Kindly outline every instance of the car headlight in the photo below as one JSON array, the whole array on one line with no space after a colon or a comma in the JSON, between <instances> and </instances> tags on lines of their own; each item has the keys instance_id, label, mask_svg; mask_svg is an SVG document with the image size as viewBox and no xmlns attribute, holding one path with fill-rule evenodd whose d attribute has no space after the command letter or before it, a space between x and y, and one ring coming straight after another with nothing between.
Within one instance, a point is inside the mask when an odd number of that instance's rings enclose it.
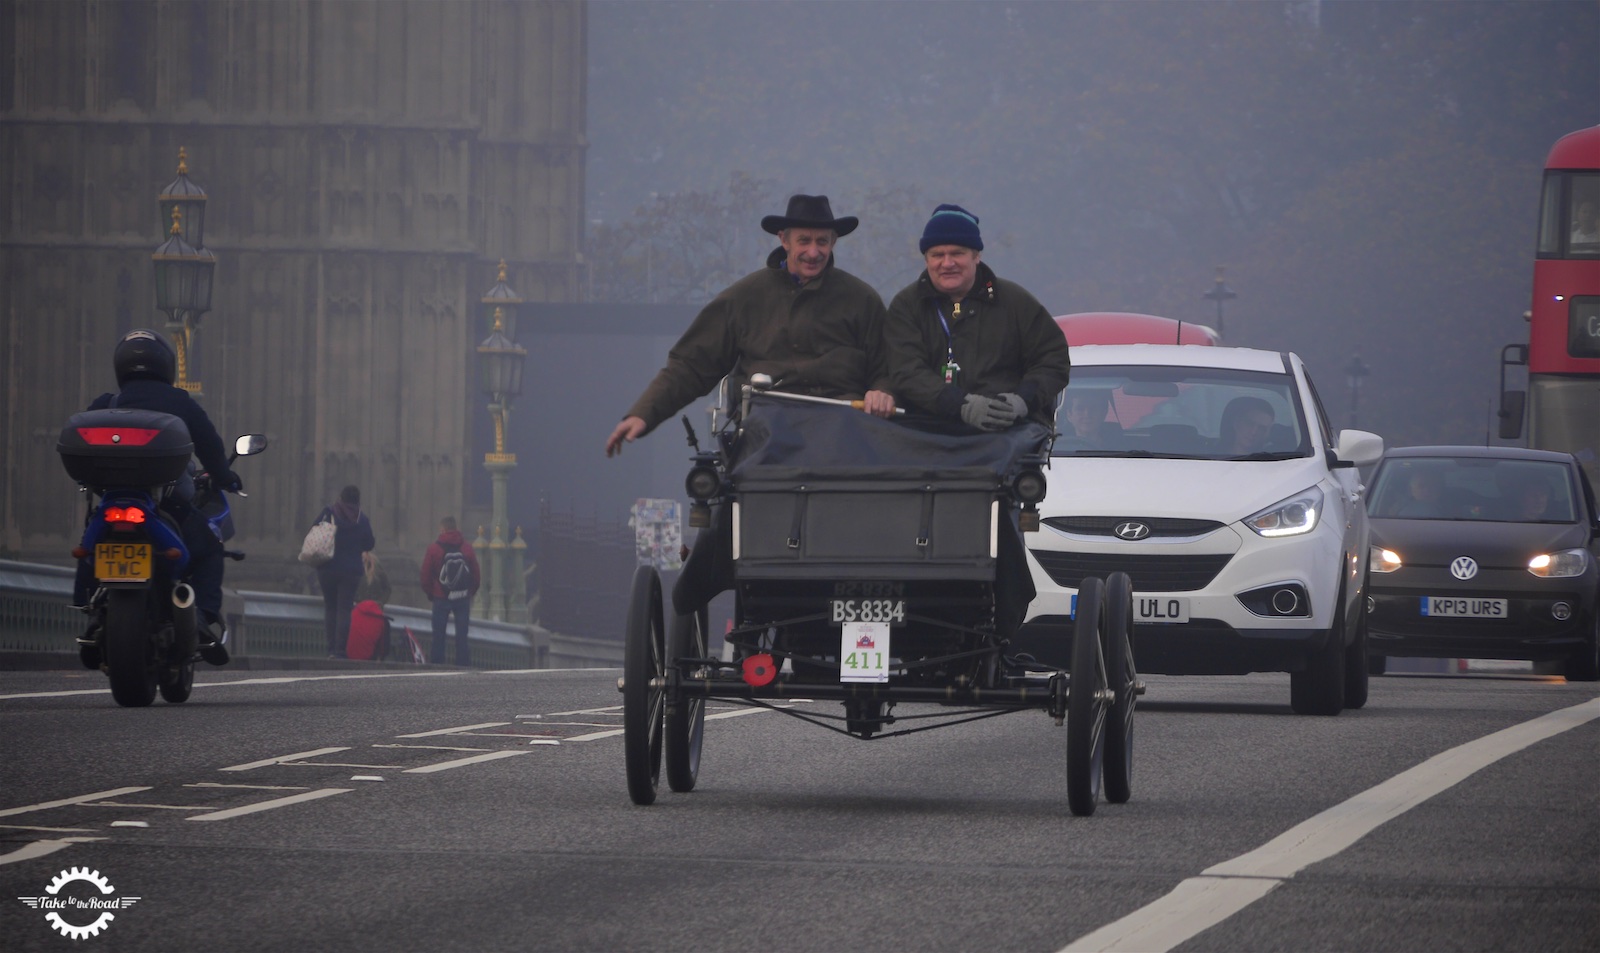
<instances>
[{"instance_id":1,"label":"car headlight","mask_svg":"<svg viewBox=\"0 0 1600 953\"><path fill-rule=\"evenodd\" d=\"M1401 557L1393 551L1379 546L1373 545L1370 550L1369 567L1371 572L1378 573L1391 573L1398 570L1402 565Z\"/></svg>"},{"instance_id":2,"label":"car headlight","mask_svg":"<svg viewBox=\"0 0 1600 953\"><path fill-rule=\"evenodd\" d=\"M1588 564L1588 553L1584 549L1576 548L1559 552L1535 555L1529 562L1528 571L1537 576L1547 578L1559 578L1579 576L1585 572Z\"/></svg>"},{"instance_id":3,"label":"car headlight","mask_svg":"<svg viewBox=\"0 0 1600 953\"><path fill-rule=\"evenodd\" d=\"M1280 537L1306 534L1315 529L1324 500L1320 488L1313 486L1305 491L1278 503L1245 519L1243 523L1262 537Z\"/></svg>"}]
</instances>

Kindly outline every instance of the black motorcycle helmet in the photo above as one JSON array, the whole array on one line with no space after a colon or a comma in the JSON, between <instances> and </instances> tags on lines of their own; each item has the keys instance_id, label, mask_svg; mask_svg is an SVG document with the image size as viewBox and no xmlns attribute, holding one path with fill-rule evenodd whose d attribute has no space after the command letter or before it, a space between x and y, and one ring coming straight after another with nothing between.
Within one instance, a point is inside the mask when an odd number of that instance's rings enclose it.
<instances>
[{"instance_id":1,"label":"black motorcycle helmet","mask_svg":"<svg viewBox=\"0 0 1600 953\"><path fill-rule=\"evenodd\" d=\"M141 378L155 379L170 385L174 382L176 374L176 352L170 342L159 332L148 329L137 329L127 333L117 344L114 354L114 368L119 387L124 386L129 380Z\"/></svg>"}]
</instances>

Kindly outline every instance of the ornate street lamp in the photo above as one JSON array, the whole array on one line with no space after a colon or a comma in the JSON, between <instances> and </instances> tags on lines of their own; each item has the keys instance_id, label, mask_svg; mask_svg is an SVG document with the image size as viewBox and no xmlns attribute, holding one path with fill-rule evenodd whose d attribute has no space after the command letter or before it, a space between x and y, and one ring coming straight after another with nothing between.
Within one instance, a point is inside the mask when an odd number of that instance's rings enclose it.
<instances>
[{"instance_id":1,"label":"ornate street lamp","mask_svg":"<svg viewBox=\"0 0 1600 953\"><path fill-rule=\"evenodd\" d=\"M173 218L173 208L181 210L182 238L195 249L204 249L204 230L207 195L205 191L188 177L186 148L180 147L177 177L164 188L158 198L161 226L164 230Z\"/></svg>"},{"instance_id":2,"label":"ornate street lamp","mask_svg":"<svg viewBox=\"0 0 1600 953\"><path fill-rule=\"evenodd\" d=\"M1348 387L1351 395L1350 412L1350 426L1353 430L1359 426L1359 395L1363 380L1370 372L1370 368L1361 358L1357 349L1344 367Z\"/></svg>"},{"instance_id":3,"label":"ornate street lamp","mask_svg":"<svg viewBox=\"0 0 1600 953\"><path fill-rule=\"evenodd\" d=\"M490 335L476 347L480 358L483 390L491 397L489 411L494 425L495 445L493 452L486 453L484 465L491 477L493 492L492 524L488 550L489 571L485 593L486 603L481 607L490 619L502 622L509 617L508 604L521 576L521 566L515 566L516 578L507 578L508 519L507 512L507 486L510 473L516 466L515 454L506 452L505 439L510 404L522 391L522 373L528 352L505 334L504 305L495 307L493 328Z\"/></svg>"},{"instance_id":4,"label":"ornate street lamp","mask_svg":"<svg viewBox=\"0 0 1600 953\"><path fill-rule=\"evenodd\" d=\"M1217 311L1216 324L1216 330L1219 338L1224 338L1224 302L1238 298L1237 294L1227 287L1224 280L1225 267L1217 265L1214 287L1201 297L1215 302Z\"/></svg>"},{"instance_id":5,"label":"ornate street lamp","mask_svg":"<svg viewBox=\"0 0 1600 953\"><path fill-rule=\"evenodd\" d=\"M486 306L485 313L491 315L497 307L501 310L504 324L504 333L512 340L516 340L517 322L524 300L507 284L507 262L503 259L498 262L497 282L480 300Z\"/></svg>"},{"instance_id":6,"label":"ornate street lamp","mask_svg":"<svg viewBox=\"0 0 1600 953\"><path fill-rule=\"evenodd\" d=\"M194 246L184 238L184 215L181 203L172 203L170 214L171 225L168 239L152 255L158 309L168 316L167 329L175 347L177 360L175 385L199 396L202 392L201 383L188 379L192 346L192 336L202 317L210 308L216 259L209 251Z\"/></svg>"}]
</instances>

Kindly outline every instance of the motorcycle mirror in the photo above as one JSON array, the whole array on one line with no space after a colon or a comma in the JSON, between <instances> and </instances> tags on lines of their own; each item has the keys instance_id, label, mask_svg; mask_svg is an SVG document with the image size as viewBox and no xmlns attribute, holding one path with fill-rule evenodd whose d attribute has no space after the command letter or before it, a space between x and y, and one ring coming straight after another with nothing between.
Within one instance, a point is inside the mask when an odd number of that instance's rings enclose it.
<instances>
[{"instance_id":1,"label":"motorcycle mirror","mask_svg":"<svg viewBox=\"0 0 1600 953\"><path fill-rule=\"evenodd\" d=\"M256 454L266 449L267 440L264 434L248 434L239 436L235 442L234 448L236 456L244 456Z\"/></svg>"}]
</instances>

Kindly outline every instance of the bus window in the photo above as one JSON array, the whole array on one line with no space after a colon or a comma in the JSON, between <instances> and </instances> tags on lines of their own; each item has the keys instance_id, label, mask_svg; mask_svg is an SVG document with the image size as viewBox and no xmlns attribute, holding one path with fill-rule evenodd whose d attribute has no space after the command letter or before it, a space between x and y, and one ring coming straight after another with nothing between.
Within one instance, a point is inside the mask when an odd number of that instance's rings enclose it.
<instances>
[{"instance_id":1,"label":"bus window","mask_svg":"<svg viewBox=\"0 0 1600 953\"><path fill-rule=\"evenodd\" d=\"M1600 256L1600 173L1571 173L1571 211L1569 237L1569 253L1571 257L1583 257Z\"/></svg>"}]
</instances>

